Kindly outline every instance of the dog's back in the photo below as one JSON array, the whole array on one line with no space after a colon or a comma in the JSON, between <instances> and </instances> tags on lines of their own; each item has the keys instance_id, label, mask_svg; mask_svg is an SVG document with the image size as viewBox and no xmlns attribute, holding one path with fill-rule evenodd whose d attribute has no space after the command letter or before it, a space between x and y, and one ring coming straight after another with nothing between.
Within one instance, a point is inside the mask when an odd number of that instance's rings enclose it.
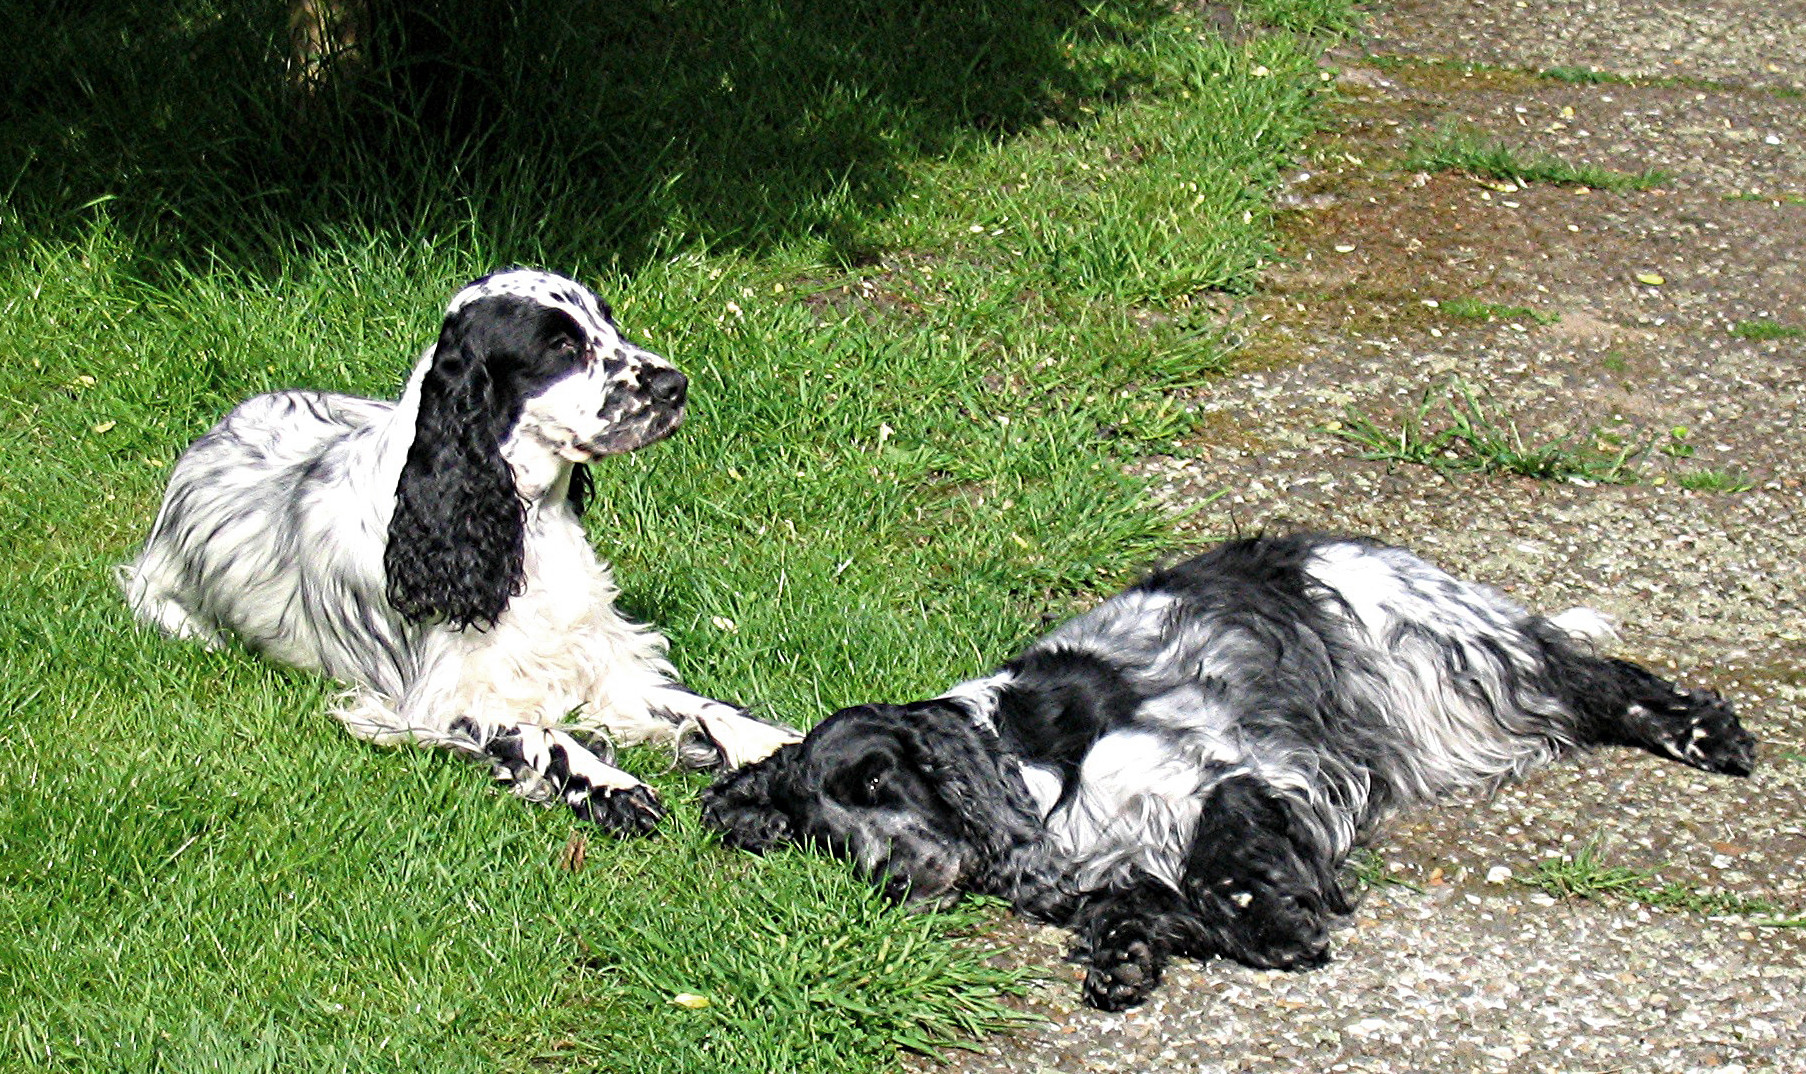
<instances>
[{"instance_id":1,"label":"dog's back","mask_svg":"<svg viewBox=\"0 0 1806 1074\"><path fill-rule=\"evenodd\" d=\"M119 573L133 613L171 635L217 644L227 632L277 660L356 682L369 677L372 630L394 647L401 643L394 617L370 615L357 623L338 624L331 612L343 606L373 608L382 586L380 553L383 518L376 518L371 506L389 501L361 484L387 481L390 493L396 476L372 471L384 420L393 413L394 403L321 392L294 390L259 395L237 406L179 457L148 541L136 559ZM332 496L332 504L306 502ZM362 595L346 603L346 593Z\"/></svg>"},{"instance_id":2,"label":"dog's back","mask_svg":"<svg viewBox=\"0 0 1806 1074\"><path fill-rule=\"evenodd\" d=\"M1042 805L1047 824L1081 866L1080 886L1096 886L1134 866L1177 885L1200 811L1213 785L1246 774L1290 798L1312 841L1339 858L1394 807L1431 800L1451 788L1493 785L1558 757L1585 739L1565 668L1593 658L1585 641L1524 610L1485 586L1457 579L1403 550L1366 541L1306 535L1233 541L1159 572L1051 632L1009 665L998 699L998 733L1023 762L1024 780Z\"/></svg>"}]
</instances>

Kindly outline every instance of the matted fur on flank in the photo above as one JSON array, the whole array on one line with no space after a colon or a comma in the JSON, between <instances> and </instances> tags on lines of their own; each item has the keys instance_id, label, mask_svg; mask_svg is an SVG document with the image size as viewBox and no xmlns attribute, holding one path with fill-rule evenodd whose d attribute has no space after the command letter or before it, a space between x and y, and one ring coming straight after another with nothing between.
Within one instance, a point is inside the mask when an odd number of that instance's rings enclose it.
<instances>
[{"instance_id":1,"label":"matted fur on flank","mask_svg":"<svg viewBox=\"0 0 1806 1074\"><path fill-rule=\"evenodd\" d=\"M1171 956L1227 957L1255 967L1308 968L1327 960L1329 928L1352 909L1339 875L1349 853L1392 811L1462 787L1490 787L1590 745L1629 745L1711 772L1748 775L1756 744L1717 693L1678 688L1637 665L1595 652L1610 625L1584 608L1544 619L1399 549L1364 540L1306 535L1236 541L1151 576L1043 637L1001 669L924 702L847 707L764 761L723 777L704 794L704 819L731 845L759 852L786 843L812 844L849 860L896 898L938 901L968 890L1007 898L1020 912L1074 929L1087 1003L1117 1010L1146 1000Z\"/></svg>"},{"instance_id":2,"label":"matted fur on flank","mask_svg":"<svg viewBox=\"0 0 1806 1074\"><path fill-rule=\"evenodd\" d=\"M681 742L687 761L735 766L759 759L797 735L748 718L734 706L694 694L677 683L662 636L619 615L612 575L589 545L579 516L591 483L586 462L651 444L674 430L683 418L688 381L669 361L622 338L607 305L579 282L545 272L514 268L477 279L451 298L440 331L394 402L297 389L258 396L236 407L179 458L146 546L119 576L132 611L167 634L216 646L233 636L275 660L335 676L349 687L333 711L352 734L379 743L415 742L452 748L484 759L524 798L565 801L579 816L622 834L648 832L663 811L648 786L607 762L608 743Z\"/></svg>"}]
</instances>

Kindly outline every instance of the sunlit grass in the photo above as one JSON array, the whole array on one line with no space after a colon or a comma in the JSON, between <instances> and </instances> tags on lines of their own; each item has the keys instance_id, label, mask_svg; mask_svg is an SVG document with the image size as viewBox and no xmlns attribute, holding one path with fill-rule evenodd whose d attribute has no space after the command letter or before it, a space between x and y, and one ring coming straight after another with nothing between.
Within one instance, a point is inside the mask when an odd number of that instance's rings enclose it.
<instances>
[{"instance_id":1,"label":"sunlit grass","mask_svg":"<svg viewBox=\"0 0 1806 1074\"><path fill-rule=\"evenodd\" d=\"M1657 872L1607 864L1598 845L1589 844L1562 858L1544 858L1521 883L1541 890L1554 897L1593 900L1623 900L1669 910L1711 915L1758 915L1773 919L1756 923L1782 927L1796 927L1806 922L1777 916L1782 911L1770 901L1725 891L1706 891L1674 881L1663 881Z\"/></svg>"},{"instance_id":2,"label":"sunlit grass","mask_svg":"<svg viewBox=\"0 0 1806 1074\"><path fill-rule=\"evenodd\" d=\"M1600 443L1601 437L1591 431L1538 441L1526 439L1512 420L1499 418L1474 390L1458 380L1452 380L1439 391L1426 390L1418 406L1404 416L1396 430L1385 427L1363 413L1351 409L1343 420L1326 431L1363 448L1362 458L1413 463L1446 472L1505 473L1546 480L1629 484L1639 481L1638 464L1649 445L1635 441L1614 446Z\"/></svg>"},{"instance_id":3,"label":"sunlit grass","mask_svg":"<svg viewBox=\"0 0 1806 1074\"><path fill-rule=\"evenodd\" d=\"M1641 191L1664 185L1671 177L1656 169L1627 173L1588 164L1575 164L1547 154L1528 152L1474 130L1447 125L1435 133L1419 138L1411 147L1401 166L1408 170L1426 172L1457 171L1480 177L1525 184L1539 182L1577 185L1616 192Z\"/></svg>"},{"instance_id":4,"label":"sunlit grass","mask_svg":"<svg viewBox=\"0 0 1806 1074\"><path fill-rule=\"evenodd\" d=\"M80 1070L380 1070L867 1071L895 1069L898 1048L926 1049L1005 1027L1021 976L987 962L982 909L919 917L882 904L839 864L798 853L761 860L723 851L692 822L702 777L672 771L662 750L623 753L674 807L657 841L620 845L499 793L483 770L448 756L355 744L323 713L331 685L248 656L171 643L132 626L108 574L144 537L172 459L234 402L288 385L392 396L457 286L502 261L535 261L580 274L613 302L623 328L692 376L690 420L671 441L600 465L590 529L634 613L662 626L688 683L801 726L848 702L923 696L996 662L1056 616L1171 549L1172 527L1123 464L1189 435L1193 420L1170 396L1223 366L1223 346L1197 299L1202 288L1247 288L1267 248L1265 195L1308 126L1315 54L1286 33L1230 46L1183 13L1123 4L982 11L980 45L1023 24L1041 36L983 56L970 101L947 100L948 74L916 53L881 57L882 86L848 77L861 55L815 54L807 82L786 90L782 28L761 22L755 50L686 115L659 95L701 84L706 65L678 49L632 55L646 99L609 105L576 158L556 161L498 126L495 145L382 139L322 145L321 190L228 184L292 165L247 153L255 115L201 165L188 144L106 144L23 167L0 213L0 601L0 1053L22 1066ZM651 156L608 171L609 124L625 124ZM752 14L684 8L671 15L685 33ZM782 132L792 121L824 140L781 161ZM152 65L115 73L167 94ZM137 118L123 99L82 122ZM843 15L813 9L797 17L819 30Z\"/></svg>"}]
</instances>

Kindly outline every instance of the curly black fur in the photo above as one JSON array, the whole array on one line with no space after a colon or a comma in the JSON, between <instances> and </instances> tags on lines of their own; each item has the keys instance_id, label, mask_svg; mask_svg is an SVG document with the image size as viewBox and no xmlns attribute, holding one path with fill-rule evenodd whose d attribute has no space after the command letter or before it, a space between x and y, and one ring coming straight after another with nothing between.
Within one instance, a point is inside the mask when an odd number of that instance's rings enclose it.
<instances>
[{"instance_id":1,"label":"curly black fur","mask_svg":"<svg viewBox=\"0 0 1806 1074\"><path fill-rule=\"evenodd\" d=\"M561 343L583 337L568 315L516 297L493 297L472 302L446 318L432 363L422 382L415 434L402 471L384 559L390 602L411 622L439 618L452 627L490 627L524 584L524 507L501 442L519 417L523 399L537 385L570 371L572 358L559 359ZM571 480L570 498L580 510L589 487L586 474Z\"/></svg>"}]
</instances>

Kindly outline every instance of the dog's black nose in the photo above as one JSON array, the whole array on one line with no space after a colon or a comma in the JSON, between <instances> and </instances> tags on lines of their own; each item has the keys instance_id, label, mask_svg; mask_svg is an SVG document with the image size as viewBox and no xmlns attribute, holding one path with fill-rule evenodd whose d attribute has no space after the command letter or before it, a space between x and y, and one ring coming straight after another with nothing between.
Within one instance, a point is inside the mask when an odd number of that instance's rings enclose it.
<instances>
[{"instance_id":1,"label":"dog's black nose","mask_svg":"<svg viewBox=\"0 0 1806 1074\"><path fill-rule=\"evenodd\" d=\"M687 377L677 370L670 368L657 368L646 374L645 381L647 390L655 402L671 406L681 405L685 401L687 393Z\"/></svg>"}]
</instances>

